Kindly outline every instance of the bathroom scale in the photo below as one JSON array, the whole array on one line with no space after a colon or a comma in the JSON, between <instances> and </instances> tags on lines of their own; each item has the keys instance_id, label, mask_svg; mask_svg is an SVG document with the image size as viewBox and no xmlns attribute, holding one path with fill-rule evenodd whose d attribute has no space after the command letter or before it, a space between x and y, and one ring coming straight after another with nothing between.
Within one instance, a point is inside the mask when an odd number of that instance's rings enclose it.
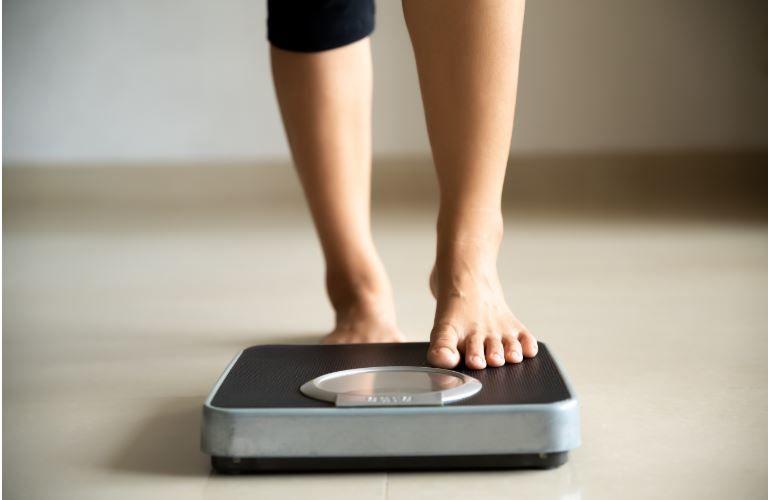
<instances>
[{"instance_id":1,"label":"bathroom scale","mask_svg":"<svg viewBox=\"0 0 768 500\"><path fill-rule=\"evenodd\" d=\"M202 450L210 456L214 471L228 473L299 471L553 468L567 462L568 452L580 444L579 403L560 365L545 344L540 342L537 356L519 363L477 370L467 369L463 364L451 370L430 367L426 362L428 343L400 343L320 345L263 345L246 348L232 360L203 404Z\"/></svg>"}]
</instances>

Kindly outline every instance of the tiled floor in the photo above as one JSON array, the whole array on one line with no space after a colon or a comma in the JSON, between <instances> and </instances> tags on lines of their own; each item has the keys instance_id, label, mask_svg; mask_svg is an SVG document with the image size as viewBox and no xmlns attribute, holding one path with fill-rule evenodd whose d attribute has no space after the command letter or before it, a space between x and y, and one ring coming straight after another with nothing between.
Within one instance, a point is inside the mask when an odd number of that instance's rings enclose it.
<instances>
[{"instance_id":1,"label":"tiled floor","mask_svg":"<svg viewBox=\"0 0 768 500\"><path fill-rule=\"evenodd\" d=\"M582 400L583 444L564 467L550 471L468 473L334 474L222 477L210 475L206 459L198 450L200 404L221 370L240 348L257 343L314 341L332 322L322 287L322 262L306 214L252 206L249 212L91 210L7 212L4 251L4 422L4 493L8 499L231 498L425 498L655 498L755 498L768 496L768 329L768 226L755 224L509 217L501 268L513 309L563 360ZM395 285L402 326L413 341L427 338L434 307L425 285L434 243L430 212L376 214L376 237Z\"/></svg>"}]
</instances>

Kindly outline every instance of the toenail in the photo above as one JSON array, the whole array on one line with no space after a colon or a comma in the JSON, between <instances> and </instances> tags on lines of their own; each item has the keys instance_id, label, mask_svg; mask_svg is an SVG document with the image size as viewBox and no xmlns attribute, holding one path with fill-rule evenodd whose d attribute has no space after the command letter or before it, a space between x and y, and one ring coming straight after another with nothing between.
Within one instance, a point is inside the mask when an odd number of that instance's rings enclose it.
<instances>
[{"instance_id":1,"label":"toenail","mask_svg":"<svg viewBox=\"0 0 768 500\"><path fill-rule=\"evenodd\" d=\"M494 353L490 356L493 358L497 361L501 361L503 360L503 356L499 353Z\"/></svg>"},{"instance_id":2,"label":"toenail","mask_svg":"<svg viewBox=\"0 0 768 500\"><path fill-rule=\"evenodd\" d=\"M481 366L485 364L485 362L483 358L477 355L476 355L472 357L473 362L476 364Z\"/></svg>"},{"instance_id":3,"label":"toenail","mask_svg":"<svg viewBox=\"0 0 768 500\"><path fill-rule=\"evenodd\" d=\"M514 362L515 361L522 361L523 356L522 355L520 352L514 351L511 356Z\"/></svg>"},{"instance_id":4,"label":"toenail","mask_svg":"<svg viewBox=\"0 0 768 500\"><path fill-rule=\"evenodd\" d=\"M448 347L444 346L440 347L434 352L438 353L447 354L452 356L454 353L454 351Z\"/></svg>"}]
</instances>

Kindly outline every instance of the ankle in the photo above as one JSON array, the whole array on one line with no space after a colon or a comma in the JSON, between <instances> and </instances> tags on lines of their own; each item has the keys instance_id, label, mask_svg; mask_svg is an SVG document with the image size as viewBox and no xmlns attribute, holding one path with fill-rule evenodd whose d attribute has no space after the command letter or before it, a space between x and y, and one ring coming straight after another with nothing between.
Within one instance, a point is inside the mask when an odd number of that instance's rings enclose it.
<instances>
[{"instance_id":1,"label":"ankle","mask_svg":"<svg viewBox=\"0 0 768 500\"><path fill-rule=\"evenodd\" d=\"M341 268L329 267L326 274L326 286L331 303L337 313L354 308L358 309L381 308L383 303L388 303L392 301L390 285L382 264L377 258L373 258L368 261L354 266L345 266Z\"/></svg>"},{"instance_id":2,"label":"ankle","mask_svg":"<svg viewBox=\"0 0 768 500\"><path fill-rule=\"evenodd\" d=\"M436 268L444 264L450 266L458 261L467 265L478 263L486 264L490 261L495 263L498 252L503 236L503 218L500 210L494 209L488 209L465 210L456 213L441 209L437 226L437 243Z\"/></svg>"}]
</instances>

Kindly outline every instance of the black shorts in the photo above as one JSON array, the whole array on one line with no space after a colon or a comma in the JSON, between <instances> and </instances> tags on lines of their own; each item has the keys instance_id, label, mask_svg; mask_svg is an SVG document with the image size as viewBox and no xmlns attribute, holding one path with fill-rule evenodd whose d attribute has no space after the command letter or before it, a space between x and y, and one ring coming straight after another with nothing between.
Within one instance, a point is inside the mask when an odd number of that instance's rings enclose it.
<instances>
[{"instance_id":1,"label":"black shorts","mask_svg":"<svg viewBox=\"0 0 768 500\"><path fill-rule=\"evenodd\" d=\"M273 46L286 50L304 52L314 52L332 49L352 43L370 35L374 28L375 14L374 0L268 0L268 39Z\"/></svg>"}]
</instances>

